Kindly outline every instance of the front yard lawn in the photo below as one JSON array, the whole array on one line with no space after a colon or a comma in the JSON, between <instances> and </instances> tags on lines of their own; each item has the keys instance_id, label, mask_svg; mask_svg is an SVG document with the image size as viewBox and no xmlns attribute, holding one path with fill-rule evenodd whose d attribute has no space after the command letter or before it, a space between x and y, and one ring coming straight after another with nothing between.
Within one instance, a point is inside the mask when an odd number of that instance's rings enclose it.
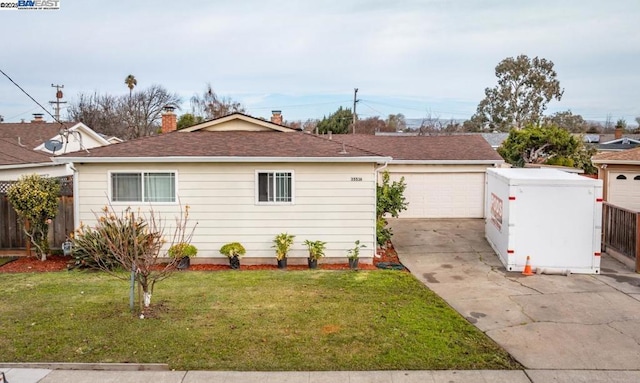
<instances>
[{"instance_id":1,"label":"front yard lawn","mask_svg":"<svg viewBox=\"0 0 640 383\"><path fill-rule=\"evenodd\" d=\"M244 271L240 272L182 272L158 284L152 300L153 309L144 320L128 312L128 284L102 273L90 272L67 272L0 275L0 362L115 362L168 363L172 369L245 370L368 370L391 369L511 369L522 368L504 351L408 273L391 271Z\"/></svg>"}]
</instances>

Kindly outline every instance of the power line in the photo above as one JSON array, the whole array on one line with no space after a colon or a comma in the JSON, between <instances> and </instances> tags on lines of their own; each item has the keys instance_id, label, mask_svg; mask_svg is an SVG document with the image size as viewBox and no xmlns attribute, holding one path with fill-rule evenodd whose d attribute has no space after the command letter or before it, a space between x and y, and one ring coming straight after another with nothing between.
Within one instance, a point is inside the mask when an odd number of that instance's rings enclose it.
<instances>
[{"instance_id":1,"label":"power line","mask_svg":"<svg viewBox=\"0 0 640 383\"><path fill-rule=\"evenodd\" d=\"M26 95L35 103L39 106L50 116L57 122L61 125L65 126L43 106L19 85L9 76L3 71L0 68L0 73L1 73L12 83Z\"/></svg>"}]
</instances>

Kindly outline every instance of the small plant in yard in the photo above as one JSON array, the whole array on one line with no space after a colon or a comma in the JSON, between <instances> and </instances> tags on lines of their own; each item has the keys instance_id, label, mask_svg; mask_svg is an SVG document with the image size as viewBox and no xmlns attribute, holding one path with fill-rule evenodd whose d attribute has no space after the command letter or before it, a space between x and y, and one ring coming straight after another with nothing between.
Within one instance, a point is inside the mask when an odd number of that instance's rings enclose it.
<instances>
[{"instance_id":1,"label":"small plant in yard","mask_svg":"<svg viewBox=\"0 0 640 383\"><path fill-rule=\"evenodd\" d=\"M232 269L239 269L240 265L239 258L245 255L246 251L242 244L235 242L231 242L233 243L228 243L224 245L220 248L220 253L228 257L229 259L230 265Z\"/></svg>"},{"instance_id":2,"label":"small plant in yard","mask_svg":"<svg viewBox=\"0 0 640 383\"><path fill-rule=\"evenodd\" d=\"M307 246L309 254L309 258L313 260L317 260L321 258L325 255L326 242L320 241L319 240L315 241L305 240L303 244Z\"/></svg>"},{"instance_id":3,"label":"small plant in yard","mask_svg":"<svg viewBox=\"0 0 640 383\"><path fill-rule=\"evenodd\" d=\"M35 252L37 257L44 261L49 251L48 232L50 220L57 214L58 206L58 200L60 192L60 186L57 180L40 176L36 174L22 176L16 183L10 186L7 192L7 197L9 201L18 215L23 231L35 248Z\"/></svg>"},{"instance_id":4,"label":"small plant in yard","mask_svg":"<svg viewBox=\"0 0 640 383\"><path fill-rule=\"evenodd\" d=\"M295 236L285 233L281 233L275 236L273 241L274 245L271 247L276 249L276 259L280 261L286 258L290 249L293 244Z\"/></svg>"},{"instance_id":5,"label":"small plant in yard","mask_svg":"<svg viewBox=\"0 0 640 383\"><path fill-rule=\"evenodd\" d=\"M366 247L366 245L360 243L360 239L355 241L355 246L351 249L348 250L348 254L347 256L349 260L357 259L359 258L360 250L361 249Z\"/></svg>"},{"instance_id":6,"label":"small plant in yard","mask_svg":"<svg viewBox=\"0 0 640 383\"><path fill-rule=\"evenodd\" d=\"M195 257L197 254L197 249L194 245L187 243L182 242L174 245L170 247L168 251L168 255L173 258L177 258L180 259L184 257Z\"/></svg>"},{"instance_id":7,"label":"small plant in yard","mask_svg":"<svg viewBox=\"0 0 640 383\"><path fill-rule=\"evenodd\" d=\"M390 184L390 177L388 171L382 173L382 185L377 185L377 197L376 220L377 242L379 247L384 247L390 240L393 234L391 228L387 227L388 223L385 217L388 213L391 217L397 218L400 212L407 209L407 203L404 196L404 192L406 188L406 184L403 177L398 181L394 181Z\"/></svg>"}]
</instances>

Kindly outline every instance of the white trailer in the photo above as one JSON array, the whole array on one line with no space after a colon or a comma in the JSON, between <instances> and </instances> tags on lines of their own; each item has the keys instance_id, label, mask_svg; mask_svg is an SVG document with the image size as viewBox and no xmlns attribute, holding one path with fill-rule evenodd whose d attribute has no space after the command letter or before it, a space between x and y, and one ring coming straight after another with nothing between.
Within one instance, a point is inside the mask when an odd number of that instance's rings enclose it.
<instances>
[{"instance_id":1,"label":"white trailer","mask_svg":"<svg viewBox=\"0 0 640 383\"><path fill-rule=\"evenodd\" d=\"M485 234L487 239L508 271L523 271L528 255L533 270L540 269L553 273L562 272L594 274L600 274L600 263L602 219L602 181L553 169L501 168L487 170L486 191L486 210Z\"/></svg>"}]
</instances>

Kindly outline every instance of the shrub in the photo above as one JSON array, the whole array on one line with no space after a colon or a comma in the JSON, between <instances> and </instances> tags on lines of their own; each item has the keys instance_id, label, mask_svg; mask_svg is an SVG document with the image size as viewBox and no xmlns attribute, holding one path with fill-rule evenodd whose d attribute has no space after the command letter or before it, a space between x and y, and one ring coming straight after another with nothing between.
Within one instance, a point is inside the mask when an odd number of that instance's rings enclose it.
<instances>
[{"instance_id":1,"label":"shrub","mask_svg":"<svg viewBox=\"0 0 640 383\"><path fill-rule=\"evenodd\" d=\"M173 258L193 257L197 255L197 249L195 246L188 243L183 242L174 245L170 247L168 251L168 255Z\"/></svg>"},{"instance_id":2,"label":"shrub","mask_svg":"<svg viewBox=\"0 0 640 383\"><path fill-rule=\"evenodd\" d=\"M45 260L49 251L48 234L48 221L56 216L58 207L58 199L60 192L60 185L56 179L42 177L36 174L23 176L7 190L7 197L9 201L18 215L25 234L34 246L36 254L40 259Z\"/></svg>"},{"instance_id":3,"label":"shrub","mask_svg":"<svg viewBox=\"0 0 640 383\"><path fill-rule=\"evenodd\" d=\"M376 211L377 219L376 224L377 242L380 247L385 246L392 236L392 231L387 225L387 221L384 217L388 214L395 218L398 218L400 212L407 209L407 203L404 196L404 192L406 188L406 184L403 177L398 181L394 181L390 184L390 177L387 170L382 175L382 184L377 186L377 202Z\"/></svg>"},{"instance_id":4,"label":"shrub","mask_svg":"<svg viewBox=\"0 0 640 383\"><path fill-rule=\"evenodd\" d=\"M315 241L305 240L304 243L307 246L309 254L308 258L312 260L317 260L325 255L324 252L325 252L326 242L320 241L319 240Z\"/></svg>"},{"instance_id":5,"label":"shrub","mask_svg":"<svg viewBox=\"0 0 640 383\"><path fill-rule=\"evenodd\" d=\"M233 243L228 243L222 246L220 250L220 253L228 257L229 258L235 257L239 257L243 256L246 252L245 248L239 243L237 242L231 242Z\"/></svg>"},{"instance_id":6,"label":"shrub","mask_svg":"<svg viewBox=\"0 0 640 383\"><path fill-rule=\"evenodd\" d=\"M277 260L281 260L287 257L290 249L293 244L295 236L285 233L280 233L273 239L274 245L271 247L276 249L276 256Z\"/></svg>"}]
</instances>

